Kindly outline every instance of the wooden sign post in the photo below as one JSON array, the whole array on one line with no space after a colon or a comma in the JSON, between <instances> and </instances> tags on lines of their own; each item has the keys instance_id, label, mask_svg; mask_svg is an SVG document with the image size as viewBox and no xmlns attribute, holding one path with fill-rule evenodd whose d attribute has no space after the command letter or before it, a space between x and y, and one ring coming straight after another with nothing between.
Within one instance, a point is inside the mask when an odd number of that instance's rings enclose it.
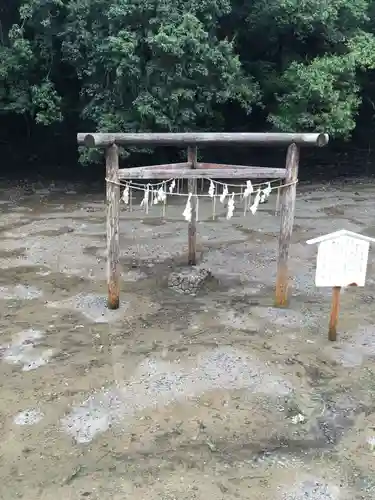
<instances>
[{"instance_id":1,"label":"wooden sign post","mask_svg":"<svg viewBox=\"0 0 375 500\"><path fill-rule=\"evenodd\" d=\"M330 317L328 335L328 339L331 341L336 341L337 337L337 328L339 311L340 303L340 298L341 286L335 286L332 290L332 299Z\"/></svg>"},{"instance_id":2,"label":"wooden sign post","mask_svg":"<svg viewBox=\"0 0 375 500\"><path fill-rule=\"evenodd\" d=\"M341 230L313 239L307 241L307 244L318 244L318 250L315 283L317 287L332 287L332 299L328 338L331 341L335 341L337 337L337 328L339 309L340 292L342 287L355 286L363 287L365 283L370 242L374 242L375 239L346 230Z\"/></svg>"}]
</instances>

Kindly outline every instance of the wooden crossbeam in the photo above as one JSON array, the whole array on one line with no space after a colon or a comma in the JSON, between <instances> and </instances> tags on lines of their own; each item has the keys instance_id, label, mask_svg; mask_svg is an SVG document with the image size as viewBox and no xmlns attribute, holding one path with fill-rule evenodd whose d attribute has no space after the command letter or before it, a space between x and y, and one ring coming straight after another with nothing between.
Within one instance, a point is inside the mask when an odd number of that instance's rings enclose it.
<instances>
[{"instance_id":1,"label":"wooden crossbeam","mask_svg":"<svg viewBox=\"0 0 375 500\"><path fill-rule=\"evenodd\" d=\"M226 164L210 163L205 163L199 162L201 163L197 163L196 168L199 169L235 169L252 168L256 168L258 169L262 167L257 167L241 165Z\"/></svg>"},{"instance_id":2,"label":"wooden crossbeam","mask_svg":"<svg viewBox=\"0 0 375 500\"><path fill-rule=\"evenodd\" d=\"M195 179L205 177L220 179L230 178L235 179L284 179L286 175L285 168L249 167L227 168L202 168L198 169L180 168L136 167L137 168L120 169L118 174L120 179L161 179L178 178Z\"/></svg>"},{"instance_id":3,"label":"wooden crossbeam","mask_svg":"<svg viewBox=\"0 0 375 500\"><path fill-rule=\"evenodd\" d=\"M162 164L154 165L150 165L139 167L132 167L125 169L120 169L120 173L123 170L129 171L128 170L137 168L148 169L176 169L191 168L192 165L191 162L183 162L179 163Z\"/></svg>"},{"instance_id":4,"label":"wooden crossbeam","mask_svg":"<svg viewBox=\"0 0 375 500\"><path fill-rule=\"evenodd\" d=\"M320 133L237 133L206 132L202 133L81 133L77 134L77 141L79 145L83 145L87 147L105 147L115 144L124 146L151 145L157 146L158 145L181 146L233 145L284 146L294 143L300 145L308 145L317 147L321 147L327 145L329 140L328 134Z\"/></svg>"}]
</instances>

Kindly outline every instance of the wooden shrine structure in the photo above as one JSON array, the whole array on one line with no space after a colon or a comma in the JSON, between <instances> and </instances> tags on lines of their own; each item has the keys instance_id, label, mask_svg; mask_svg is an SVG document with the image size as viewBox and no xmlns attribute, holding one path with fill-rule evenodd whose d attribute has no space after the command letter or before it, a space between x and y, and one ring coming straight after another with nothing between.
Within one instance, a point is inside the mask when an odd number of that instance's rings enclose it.
<instances>
[{"instance_id":1,"label":"wooden shrine structure","mask_svg":"<svg viewBox=\"0 0 375 500\"><path fill-rule=\"evenodd\" d=\"M299 162L299 146L309 146L322 147L328 144L329 138L327 134L309 133L112 133L78 133L77 138L78 145L92 148L97 147L106 148L107 248L108 309L115 309L119 308L120 284L120 274L119 257L120 253L119 234L120 200L120 181L135 179L188 179L188 193L197 194L197 179L207 177L214 179L282 179L285 187L281 186L280 201L280 232L279 237L275 302L275 306L286 306L288 302L288 286L289 282L288 261L289 248L293 229ZM278 168L230 165L226 164L201 163L197 162L197 147L212 146L254 145L267 147L276 146L288 146L285 168ZM127 168L120 170L118 146L162 146L187 146L187 161L182 163ZM188 261L190 265L196 265L196 197L192 196L192 216L188 226Z\"/></svg>"}]
</instances>

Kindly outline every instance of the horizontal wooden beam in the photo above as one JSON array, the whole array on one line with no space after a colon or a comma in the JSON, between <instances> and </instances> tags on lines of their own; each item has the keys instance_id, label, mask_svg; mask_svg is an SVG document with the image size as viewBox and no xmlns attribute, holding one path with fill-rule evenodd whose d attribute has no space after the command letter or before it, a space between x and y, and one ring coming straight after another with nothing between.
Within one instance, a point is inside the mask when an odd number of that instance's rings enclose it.
<instances>
[{"instance_id":1,"label":"horizontal wooden beam","mask_svg":"<svg viewBox=\"0 0 375 500\"><path fill-rule=\"evenodd\" d=\"M254 168L262 168L260 167L256 167L239 165L227 164L207 163L197 163L196 166L197 169L233 169Z\"/></svg>"},{"instance_id":2,"label":"horizontal wooden beam","mask_svg":"<svg viewBox=\"0 0 375 500\"><path fill-rule=\"evenodd\" d=\"M148 145L192 146L199 145L223 145L227 144L236 145L248 145L271 146L296 144L322 147L328 144L329 138L328 134L320 133L91 133L78 133L77 138L78 144L88 147L105 147L114 144L125 146Z\"/></svg>"},{"instance_id":3,"label":"horizontal wooden beam","mask_svg":"<svg viewBox=\"0 0 375 500\"><path fill-rule=\"evenodd\" d=\"M154 165L150 165L139 167L129 167L132 168L153 169L171 169L173 170L187 168L191 168L191 163L187 162L183 162L179 163L162 164ZM127 171L130 169L128 168L124 169L120 169L120 171L123 170Z\"/></svg>"},{"instance_id":4,"label":"horizontal wooden beam","mask_svg":"<svg viewBox=\"0 0 375 500\"><path fill-rule=\"evenodd\" d=\"M167 177L164 178L169 178L176 177L176 173L181 169L191 169L191 163L187 162L183 162L179 163L163 164L146 166L138 167L134 167L119 169L118 174L120 179L123 178L129 178L128 173L130 171L148 170L153 171L162 169L165 173ZM144 178L142 177L133 177L136 178ZM169 171L169 176L168 174Z\"/></svg>"},{"instance_id":5,"label":"horizontal wooden beam","mask_svg":"<svg viewBox=\"0 0 375 500\"><path fill-rule=\"evenodd\" d=\"M285 178L286 172L284 168L249 167L218 169L188 169L190 168L180 169L163 168L153 167L138 167L140 168L119 169L119 179L159 179L180 178L186 178L188 179L205 177L223 179L266 179Z\"/></svg>"}]
</instances>

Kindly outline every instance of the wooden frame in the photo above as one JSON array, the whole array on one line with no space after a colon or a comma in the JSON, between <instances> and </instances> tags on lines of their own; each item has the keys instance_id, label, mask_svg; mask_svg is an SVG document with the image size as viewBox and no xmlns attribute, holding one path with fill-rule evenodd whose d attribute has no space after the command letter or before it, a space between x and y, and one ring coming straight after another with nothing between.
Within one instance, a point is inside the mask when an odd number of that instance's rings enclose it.
<instances>
[{"instance_id":1,"label":"wooden frame","mask_svg":"<svg viewBox=\"0 0 375 500\"><path fill-rule=\"evenodd\" d=\"M197 179L202 177L237 179L283 179L280 196L280 226L275 301L275 306L287 306L289 296L289 281L288 258L293 227L299 162L299 146L305 145L322 147L328 144L329 138L327 134L261 133L131 133L119 134L97 133L93 134L79 133L77 137L78 145L89 147L106 147L107 241L107 263L108 309L118 309L120 301L120 275L119 262L120 248L119 241L120 179L154 179L187 178L189 185L188 190L193 194L197 192ZM277 168L201 163L197 162L197 146L218 145L229 145L288 146L285 168ZM170 164L120 169L118 146L152 145L187 146L187 162ZM192 216L188 226L188 264L196 265L196 196L191 198L192 206Z\"/></svg>"}]
</instances>

